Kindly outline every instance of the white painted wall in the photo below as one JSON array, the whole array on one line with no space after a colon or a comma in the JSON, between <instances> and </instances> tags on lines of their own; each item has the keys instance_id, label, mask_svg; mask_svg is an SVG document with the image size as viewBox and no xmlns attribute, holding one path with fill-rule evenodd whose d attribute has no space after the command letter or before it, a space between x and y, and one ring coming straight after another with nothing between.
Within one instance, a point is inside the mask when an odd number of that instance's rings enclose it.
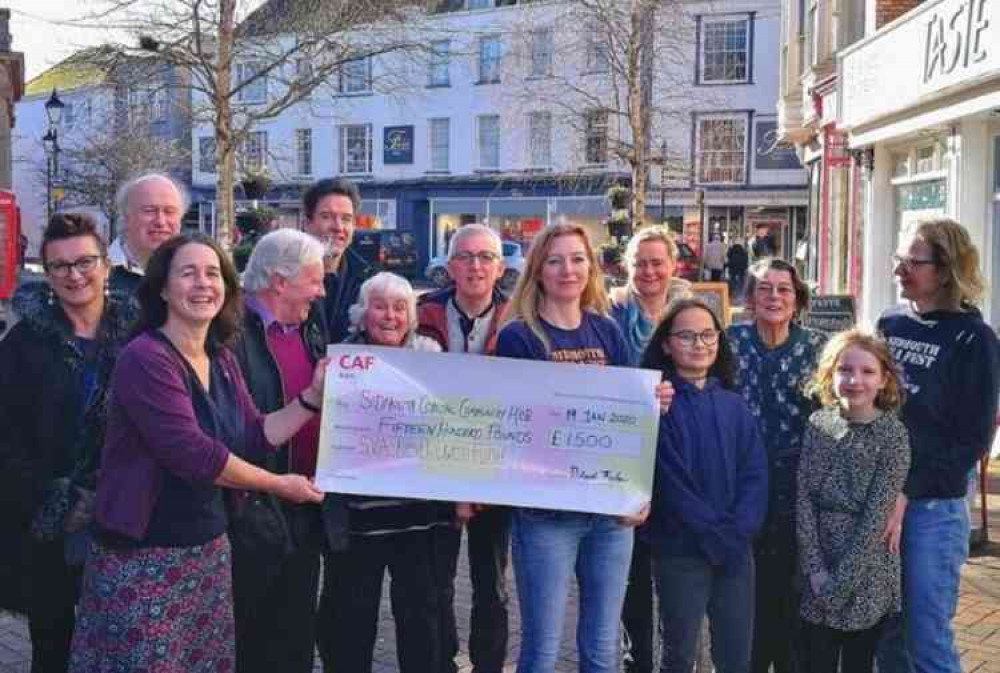
<instances>
[{"instance_id":1,"label":"white painted wall","mask_svg":"<svg viewBox=\"0 0 1000 673\"><path fill-rule=\"evenodd\" d=\"M521 171L529 167L528 112L549 109L553 119L553 169L557 172L582 169L582 133L566 119L565 109L582 110L588 104L556 80L529 80L528 30L548 26L554 28L554 68L577 87L610 95L611 85L600 75L585 74L584 27L570 17L576 3L558 1L452 13L432 18L418 28L430 39L452 39L451 87L428 88L428 65L386 57L374 64L375 92L362 96L336 96L329 90L318 90L311 99L256 127L268 133L270 167L278 182L294 182L295 129L312 128L314 177L338 174L339 124L367 123L373 126L373 177L379 180L420 179L429 171L429 118L450 118L450 175L471 177L480 168L476 149L476 117L495 113L501 117L500 172ZM654 116L653 153L665 138L670 156L686 162L691 157L692 113L742 111L773 118L778 95L780 0L722 0L703 3L684 3L687 14L661 14L656 31L660 47L669 36L681 35L686 44L681 58L657 68L653 88ZM745 85L696 86L694 80L697 45L694 38L695 16L701 12L711 15L754 12L753 82ZM500 34L505 45L500 84L476 84L479 36ZM397 125L414 125L414 163L410 165L384 165L382 128ZM751 168L751 185L805 185L806 176L803 170L762 171ZM193 129L193 184L213 188L215 174L199 172L198 139L212 134L210 124L200 124ZM380 79L397 86L401 78L409 84L390 93L378 91ZM753 151L752 122L747 151ZM655 185L660 171L652 171Z\"/></svg>"}]
</instances>

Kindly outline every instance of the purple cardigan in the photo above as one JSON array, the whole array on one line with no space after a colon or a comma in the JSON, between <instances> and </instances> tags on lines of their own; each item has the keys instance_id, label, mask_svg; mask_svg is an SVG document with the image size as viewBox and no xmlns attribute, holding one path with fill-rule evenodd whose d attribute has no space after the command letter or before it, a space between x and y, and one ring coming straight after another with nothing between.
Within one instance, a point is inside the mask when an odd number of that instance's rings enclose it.
<instances>
[{"instance_id":1,"label":"purple cardigan","mask_svg":"<svg viewBox=\"0 0 1000 673\"><path fill-rule=\"evenodd\" d=\"M230 450L219 441L204 433L197 421L187 383L188 373L178 354L148 332L134 339L122 350L112 374L110 405L106 435L97 487L97 521L105 530L138 540L144 538L166 471L191 482L213 483L221 474ZM264 417L254 406L237 363L228 349L218 354L224 369L236 383L237 399L242 411L247 450L257 452L273 449L263 433Z\"/></svg>"}]
</instances>

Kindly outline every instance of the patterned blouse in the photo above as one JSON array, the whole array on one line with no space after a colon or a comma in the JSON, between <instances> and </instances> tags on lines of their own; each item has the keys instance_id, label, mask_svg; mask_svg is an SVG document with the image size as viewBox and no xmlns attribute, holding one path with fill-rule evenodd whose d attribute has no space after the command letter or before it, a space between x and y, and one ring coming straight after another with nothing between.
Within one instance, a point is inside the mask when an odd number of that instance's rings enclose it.
<instances>
[{"instance_id":1,"label":"patterned blouse","mask_svg":"<svg viewBox=\"0 0 1000 673\"><path fill-rule=\"evenodd\" d=\"M910 464L910 450L907 431L895 413L883 413L869 423L850 422L843 418L836 407L829 407L811 415L799 468L797 517L800 567L803 576L801 614L806 621L840 630L853 631L870 628L888 613L901 610L899 556L888 551L881 535L903 485Z\"/></svg>"},{"instance_id":2,"label":"patterned blouse","mask_svg":"<svg viewBox=\"0 0 1000 673\"><path fill-rule=\"evenodd\" d=\"M793 548L795 535L795 487L799 454L808 417L818 406L803 393L804 386L811 377L827 337L824 333L805 328L795 323L791 324L788 340L773 349L763 342L753 322L729 326L727 333L737 361L737 389L743 396L751 413L756 419L768 457L769 469L769 491L767 520L757 542L758 548L775 553L790 553Z\"/></svg>"}]
</instances>

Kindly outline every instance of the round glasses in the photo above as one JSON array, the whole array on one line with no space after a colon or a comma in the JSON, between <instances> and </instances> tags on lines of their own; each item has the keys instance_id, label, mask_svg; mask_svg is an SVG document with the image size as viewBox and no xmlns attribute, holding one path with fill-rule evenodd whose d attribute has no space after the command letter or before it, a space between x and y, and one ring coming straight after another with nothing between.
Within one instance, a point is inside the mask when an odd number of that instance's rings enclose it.
<instances>
[{"instance_id":1,"label":"round glasses","mask_svg":"<svg viewBox=\"0 0 1000 673\"><path fill-rule=\"evenodd\" d=\"M699 332L684 330L670 333L669 336L676 339L686 347L693 347L699 339L704 345L709 346L715 345L719 339L720 331L713 329L710 329Z\"/></svg>"}]
</instances>

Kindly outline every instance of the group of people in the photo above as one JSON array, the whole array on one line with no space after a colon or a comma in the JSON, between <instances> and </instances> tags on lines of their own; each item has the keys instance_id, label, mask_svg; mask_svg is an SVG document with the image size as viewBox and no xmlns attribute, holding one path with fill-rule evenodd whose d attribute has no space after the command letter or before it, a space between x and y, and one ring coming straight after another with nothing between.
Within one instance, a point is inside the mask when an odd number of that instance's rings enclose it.
<instances>
[{"instance_id":1,"label":"group of people","mask_svg":"<svg viewBox=\"0 0 1000 673\"><path fill-rule=\"evenodd\" d=\"M0 526L8 544L0 562L1 606L28 614L35 673L111 671L312 671L315 646L328 673L371 671L384 576L388 571L399 667L404 673L455 672L459 647L453 596L463 529L467 532L472 600L468 652L476 673L503 671L508 649L508 563L512 561L520 610L519 673L552 672L558 658L571 583L580 586L577 639L580 671L689 672L709 618L713 661L719 673L870 671L877 655L880 671L960 671L950 625L969 536L964 496L970 473L991 440L1000 384L1000 347L974 305L984 293L977 252L962 226L950 220L925 221L902 242L893 266L906 306L886 312L875 335L852 329L829 338L800 325L810 294L793 264L767 257L750 266L745 291L751 322L729 326L673 274L678 254L670 231L654 226L637 231L626 247L627 285L607 292L587 229L572 223L555 223L536 234L510 298L497 288L504 269L500 238L489 226L465 224L448 241L450 287L418 297L406 279L369 267L350 247L360 196L346 180L320 180L304 195L305 233L281 228L260 238L241 278L214 239L179 231L185 192L168 177L151 173L124 184L119 198L123 235L107 247L86 215L56 214L45 229L41 250L47 280L20 288L16 304L21 320L0 344ZM314 486L327 344L350 343L599 366L642 367L661 371L663 382L650 392L661 408L652 501L626 516L318 492ZM657 632L664 641L662 660L653 661Z\"/></svg>"}]
</instances>

